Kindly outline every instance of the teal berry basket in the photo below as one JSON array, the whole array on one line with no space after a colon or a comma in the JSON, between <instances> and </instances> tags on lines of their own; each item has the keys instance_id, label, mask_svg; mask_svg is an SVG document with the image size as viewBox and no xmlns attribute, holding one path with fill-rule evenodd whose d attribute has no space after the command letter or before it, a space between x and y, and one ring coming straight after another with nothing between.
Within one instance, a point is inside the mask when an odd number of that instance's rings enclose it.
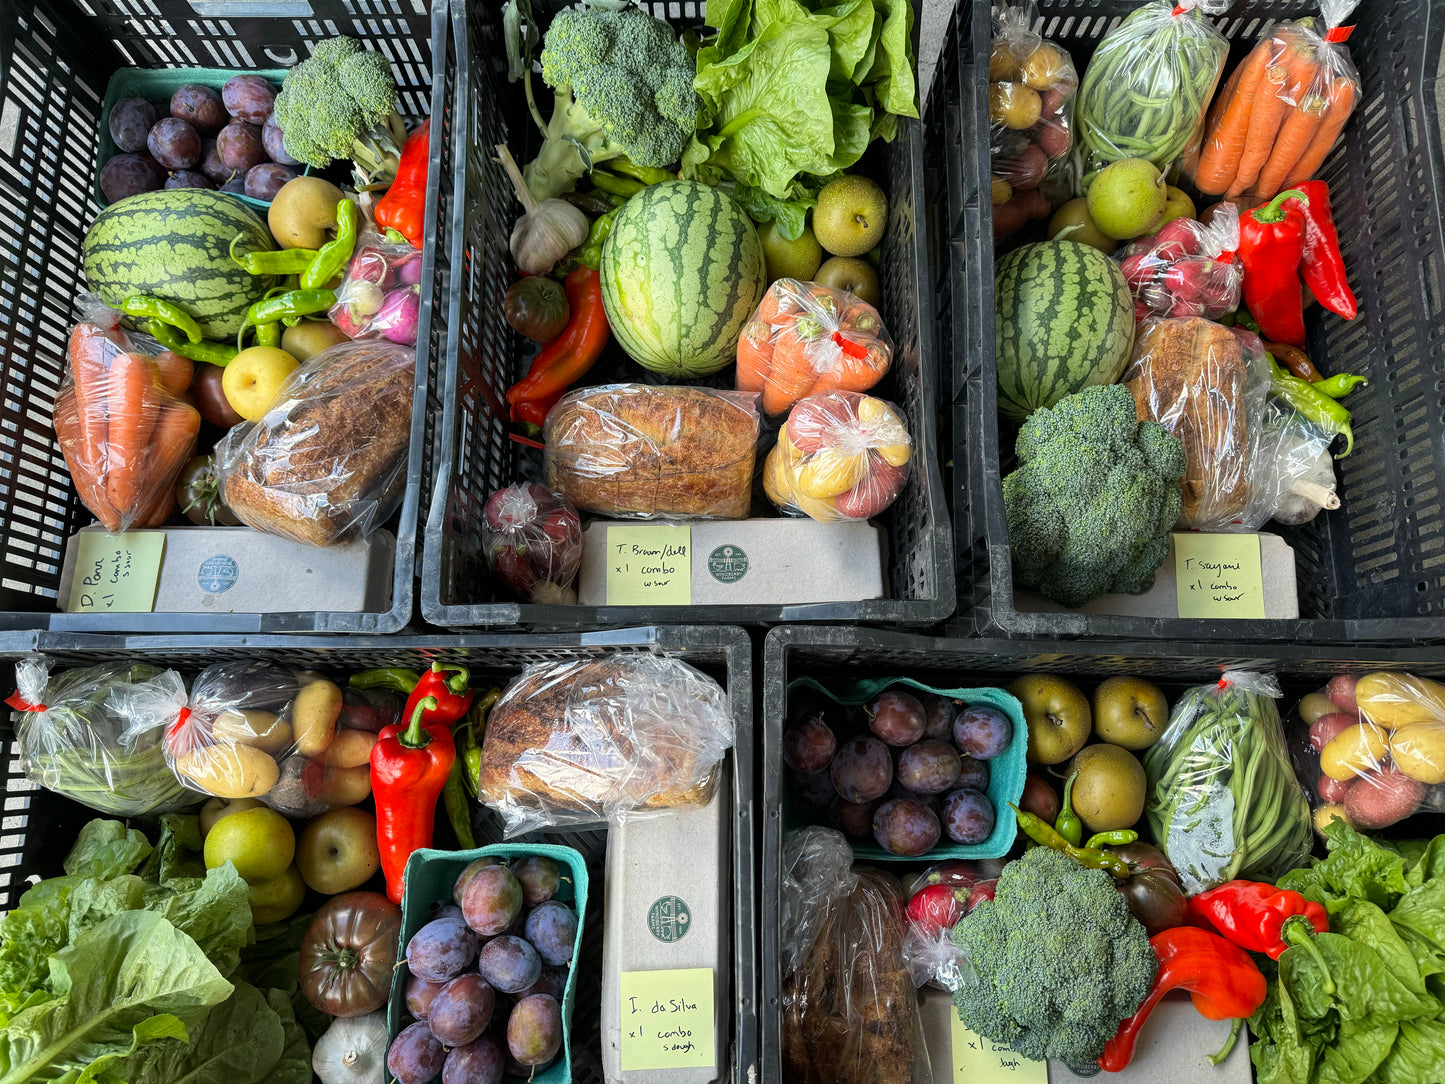
<instances>
[{"instance_id":1,"label":"teal berry basket","mask_svg":"<svg viewBox=\"0 0 1445 1084\"><path fill-rule=\"evenodd\" d=\"M413 935L431 919L435 905L451 902L454 883L464 868L477 858L494 857L509 861L530 856L551 858L566 871L554 899L572 906L577 915L577 929L574 941L573 966L569 966L562 1004L562 1055L529 1079L529 1084L571 1084L571 1027L576 981L575 961L580 960L589 883L585 860L579 852L566 846L520 843L491 845L462 851L423 849L415 851L408 860L404 875L401 939L398 948L399 963L394 976L387 1011L389 1042L411 1021L405 1005L405 988L409 972L405 965L405 946Z\"/></svg>"},{"instance_id":2,"label":"teal berry basket","mask_svg":"<svg viewBox=\"0 0 1445 1084\"><path fill-rule=\"evenodd\" d=\"M949 688L930 686L908 678L869 679L831 688L808 678L800 678L788 684L789 699L797 689L811 689L837 704L848 707L863 705L885 689L902 687L959 701L965 706L988 705L1006 714L1013 726L1012 740L1002 753L986 762L989 767L989 781L986 793L995 811L994 829L983 842L968 845L949 842L944 834L942 842L922 856L897 856L873 844L852 841L854 856L859 861L920 863L952 859L976 860L1001 858L1009 852L1017 836L1017 821L1008 806L1020 802L1027 774L1027 725L1020 702L1008 692L997 688ZM827 824L826 814L812 808L797 797L789 780L785 780L782 790L782 814L784 831L816 823Z\"/></svg>"}]
</instances>

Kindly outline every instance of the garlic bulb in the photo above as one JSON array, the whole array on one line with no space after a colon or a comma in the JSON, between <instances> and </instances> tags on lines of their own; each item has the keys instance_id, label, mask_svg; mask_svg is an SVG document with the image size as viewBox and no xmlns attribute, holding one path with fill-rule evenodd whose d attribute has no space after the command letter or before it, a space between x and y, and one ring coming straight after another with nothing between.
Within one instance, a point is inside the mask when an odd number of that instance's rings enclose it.
<instances>
[{"instance_id":1,"label":"garlic bulb","mask_svg":"<svg viewBox=\"0 0 1445 1084\"><path fill-rule=\"evenodd\" d=\"M359 1017L335 1018L326 1032L316 1043L312 1059L314 1072L323 1084L385 1084L386 1074L385 1063L388 1041L385 1011L377 1011Z\"/></svg>"},{"instance_id":2,"label":"garlic bulb","mask_svg":"<svg viewBox=\"0 0 1445 1084\"><path fill-rule=\"evenodd\" d=\"M563 200L554 198L538 202L531 194L514 159L505 145L497 145L498 159L508 174L518 199L526 211L516 222L510 238L510 250L519 269L531 275L547 274L565 255L586 241L590 225L582 211Z\"/></svg>"}]
</instances>

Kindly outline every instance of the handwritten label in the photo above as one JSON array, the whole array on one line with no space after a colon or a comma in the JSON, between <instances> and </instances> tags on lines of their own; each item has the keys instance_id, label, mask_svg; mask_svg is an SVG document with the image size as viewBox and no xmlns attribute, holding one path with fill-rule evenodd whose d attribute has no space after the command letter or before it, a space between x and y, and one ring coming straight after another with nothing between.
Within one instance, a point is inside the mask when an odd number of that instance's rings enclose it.
<instances>
[{"instance_id":1,"label":"handwritten label","mask_svg":"<svg viewBox=\"0 0 1445 1084\"><path fill-rule=\"evenodd\" d=\"M962 1022L956 1011L950 1008L953 1079L956 1084L1048 1084L1047 1063L1029 1060L1001 1044L977 1035Z\"/></svg>"},{"instance_id":2,"label":"handwritten label","mask_svg":"<svg viewBox=\"0 0 1445 1084\"><path fill-rule=\"evenodd\" d=\"M691 544L690 527L683 525L610 526L607 530L606 605L666 605L685 606L691 604Z\"/></svg>"},{"instance_id":3,"label":"handwritten label","mask_svg":"<svg viewBox=\"0 0 1445 1084\"><path fill-rule=\"evenodd\" d=\"M1252 534L1217 534L1177 533L1173 535L1178 613L1181 618L1218 618L1241 619L1265 617L1261 554L1258 535Z\"/></svg>"},{"instance_id":4,"label":"handwritten label","mask_svg":"<svg viewBox=\"0 0 1445 1084\"><path fill-rule=\"evenodd\" d=\"M76 554L73 577L67 611L73 613L121 613L152 612L165 543L165 532L133 532L115 535L97 531L83 531L76 536Z\"/></svg>"},{"instance_id":5,"label":"handwritten label","mask_svg":"<svg viewBox=\"0 0 1445 1084\"><path fill-rule=\"evenodd\" d=\"M627 972L620 974L621 1022L620 1067L624 1071L715 1067L714 973L710 968Z\"/></svg>"}]
</instances>

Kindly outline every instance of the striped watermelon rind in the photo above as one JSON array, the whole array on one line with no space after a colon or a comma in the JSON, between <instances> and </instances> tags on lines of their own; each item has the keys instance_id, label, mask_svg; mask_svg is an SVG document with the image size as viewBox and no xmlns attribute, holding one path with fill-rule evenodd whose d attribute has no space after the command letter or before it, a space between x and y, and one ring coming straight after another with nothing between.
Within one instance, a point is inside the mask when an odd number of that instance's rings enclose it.
<instances>
[{"instance_id":1,"label":"striped watermelon rind","mask_svg":"<svg viewBox=\"0 0 1445 1084\"><path fill-rule=\"evenodd\" d=\"M741 207L723 191L697 182L674 180L652 185L632 197L618 213L603 249L600 272L604 305L613 334L626 352L644 368L675 378L694 378L717 372L736 359L737 338L762 298L766 285L763 251L753 224Z\"/></svg>"},{"instance_id":2,"label":"striped watermelon rind","mask_svg":"<svg viewBox=\"0 0 1445 1084\"><path fill-rule=\"evenodd\" d=\"M276 246L264 222L249 208L226 194L204 189L166 189L126 197L99 213L83 241L83 265L89 289L108 305L116 308L128 296L144 294L175 303L196 320L207 339L232 340L241 328L246 310L281 280L274 276L252 276L229 256L231 242L240 233L238 252L275 250Z\"/></svg>"},{"instance_id":3,"label":"striped watermelon rind","mask_svg":"<svg viewBox=\"0 0 1445 1084\"><path fill-rule=\"evenodd\" d=\"M1129 360L1135 329L1132 298L1125 279L1112 259L1090 246L1071 241L1051 241L1022 246L998 260L995 272L995 339L999 413L1019 422L1038 408L1054 406L1058 401L1089 386L1116 383Z\"/></svg>"}]
</instances>

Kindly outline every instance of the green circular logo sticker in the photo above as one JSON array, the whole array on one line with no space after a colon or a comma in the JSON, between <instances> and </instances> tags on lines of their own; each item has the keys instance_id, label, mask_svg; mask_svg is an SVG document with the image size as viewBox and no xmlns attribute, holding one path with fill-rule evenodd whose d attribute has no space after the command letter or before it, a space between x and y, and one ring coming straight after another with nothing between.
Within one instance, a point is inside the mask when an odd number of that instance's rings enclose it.
<instances>
[{"instance_id":1,"label":"green circular logo sticker","mask_svg":"<svg viewBox=\"0 0 1445 1084\"><path fill-rule=\"evenodd\" d=\"M678 897L669 895L661 897L654 902L649 909L647 918L649 931L659 940L665 943L677 942L687 933L690 923L690 912L688 906Z\"/></svg>"},{"instance_id":2,"label":"green circular logo sticker","mask_svg":"<svg viewBox=\"0 0 1445 1084\"><path fill-rule=\"evenodd\" d=\"M712 576L720 582L729 584L737 582L746 574L749 568L749 562L746 553L737 545L723 545L714 549L708 558L708 568Z\"/></svg>"}]
</instances>

